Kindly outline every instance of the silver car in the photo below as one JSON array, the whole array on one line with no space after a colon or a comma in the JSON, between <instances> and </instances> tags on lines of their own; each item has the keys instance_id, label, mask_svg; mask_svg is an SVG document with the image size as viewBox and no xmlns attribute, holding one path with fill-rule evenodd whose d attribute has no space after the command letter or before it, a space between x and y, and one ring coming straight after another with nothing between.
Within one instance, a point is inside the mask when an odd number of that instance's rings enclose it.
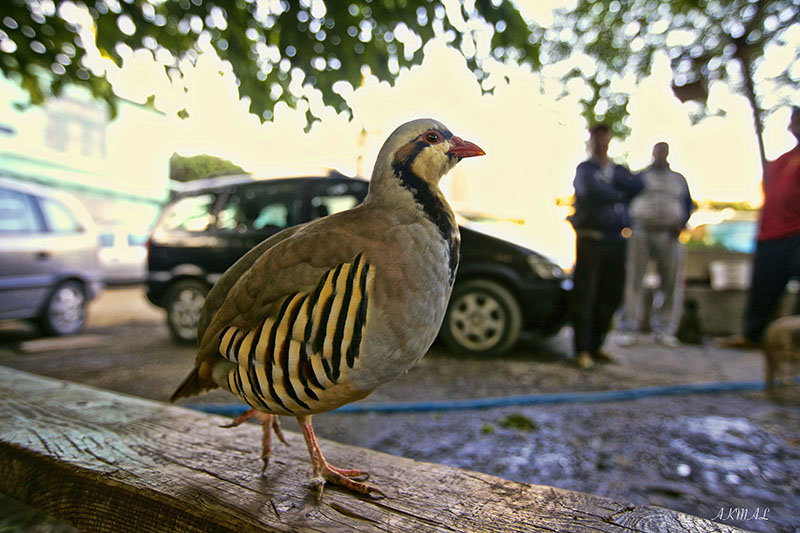
<instances>
[{"instance_id":1,"label":"silver car","mask_svg":"<svg viewBox=\"0 0 800 533\"><path fill-rule=\"evenodd\" d=\"M86 304L102 290L102 274L98 257L98 235L92 219L82 204L73 196L51 188L11 179L0 176L0 319L28 319L37 322L45 334L66 335L80 331L86 323Z\"/></svg>"}]
</instances>

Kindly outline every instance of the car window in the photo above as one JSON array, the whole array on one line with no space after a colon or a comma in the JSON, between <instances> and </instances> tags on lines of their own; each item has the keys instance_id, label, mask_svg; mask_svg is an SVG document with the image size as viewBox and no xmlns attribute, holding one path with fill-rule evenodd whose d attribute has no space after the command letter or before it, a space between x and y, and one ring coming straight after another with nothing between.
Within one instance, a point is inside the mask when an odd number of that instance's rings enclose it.
<instances>
[{"instance_id":1,"label":"car window","mask_svg":"<svg viewBox=\"0 0 800 533\"><path fill-rule=\"evenodd\" d=\"M56 200L49 198L40 198L40 203L48 228L49 232L61 234L79 233L84 231L84 227L75 217L64 204Z\"/></svg>"},{"instance_id":2,"label":"car window","mask_svg":"<svg viewBox=\"0 0 800 533\"><path fill-rule=\"evenodd\" d=\"M113 247L115 239L114 234L110 233L105 233L100 235L99 234L99 239L101 247L109 248Z\"/></svg>"},{"instance_id":3,"label":"car window","mask_svg":"<svg viewBox=\"0 0 800 533\"><path fill-rule=\"evenodd\" d=\"M8 234L19 233L34 233L43 231L43 226L39 216L37 214L33 199L28 195L15 191L0 188L0 233Z\"/></svg>"},{"instance_id":4,"label":"car window","mask_svg":"<svg viewBox=\"0 0 800 533\"><path fill-rule=\"evenodd\" d=\"M359 203L358 197L350 195L345 195L341 196L317 196L312 198L311 203L311 220L350 209Z\"/></svg>"},{"instance_id":5,"label":"car window","mask_svg":"<svg viewBox=\"0 0 800 533\"><path fill-rule=\"evenodd\" d=\"M191 232L202 232L209 228L212 221L212 215L211 213L215 198L214 195L208 194L182 198L167 207L162 220L162 227L167 230L179 230Z\"/></svg>"},{"instance_id":6,"label":"car window","mask_svg":"<svg viewBox=\"0 0 800 533\"><path fill-rule=\"evenodd\" d=\"M127 240L129 246L142 246L146 245L148 238L147 234L132 234L128 233Z\"/></svg>"},{"instance_id":7,"label":"car window","mask_svg":"<svg viewBox=\"0 0 800 533\"><path fill-rule=\"evenodd\" d=\"M311 211L310 216L311 220L350 209L354 207L360 203L366 195L368 184L360 181L354 181L350 182L338 182L329 184L315 185L310 201L311 205Z\"/></svg>"},{"instance_id":8,"label":"car window","mask_svg":"<svg viewBox=\"0 0 800 533\"><path fill-rule=\"evenodd\" d=\"M295 207L299 200L296 186L284 183L280 184L259 183L238 188L230 193L225 204L217 214L217 228L223 231L231 231L241 233L254 231L259 232L277 230L296 224Z\"/></svg>"}]
</instances>

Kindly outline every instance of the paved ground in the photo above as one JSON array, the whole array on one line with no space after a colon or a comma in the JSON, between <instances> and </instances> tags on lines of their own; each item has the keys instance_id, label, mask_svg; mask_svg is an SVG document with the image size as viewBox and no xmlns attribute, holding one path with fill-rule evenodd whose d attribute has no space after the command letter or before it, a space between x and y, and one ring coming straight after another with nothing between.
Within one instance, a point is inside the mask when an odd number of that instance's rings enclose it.
<instances>
[{"instance_id":1,"label":"paved ground","mask_svg":"<svg viewBox=\"0 0 800 533\"><path fill-rule=\"evenodd\" d=\"M589 492L634 502L660 505L756 531L800 531L800 396L796 388L783 391L778 401L768 401L761 392L651 398L616 403L525 406L415 414L328 414L315 417L315 427L321 436L400 455L482 471L510 479ZM646 341L628 350L610 346L620 357L620 363L582 372L568 364L569 330L547 341L528 339L511 355L496 360L457 357L438 346L410 373L376 391L367 402L396 402L489 397L523 394L615 390L657 385L721 381L754 381L762 378L762 358L759 353L715 349L709 345L666 349ZM164 401L191 366L194 356L192 348L173 345L163 322L163 312L148 305L139 288L109 289L91 308L88 332L68 339L40 339L19 323L0 326L0 364L23 370ZM31 524L0 502L0 524ZM190 403L231 403L229 395L216 391ZM287 429L297 429L293 420L284 420ZM47 531L54 526L38 524Z\"/></svg>"}]
</instances>

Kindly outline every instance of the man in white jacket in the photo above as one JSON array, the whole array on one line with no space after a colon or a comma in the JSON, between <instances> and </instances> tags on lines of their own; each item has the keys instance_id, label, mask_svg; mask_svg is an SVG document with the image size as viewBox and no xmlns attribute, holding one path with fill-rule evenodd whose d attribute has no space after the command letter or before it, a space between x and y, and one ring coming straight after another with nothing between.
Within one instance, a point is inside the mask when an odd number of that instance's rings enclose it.
<instances>
[{"instance_id":1,"label":"man in white jacket","mask_svg":"<svg viewBox=\"0 0 800 533\"><path fill-rule=\"evenodd\" d=\"M632 223L632 232L628 245L624 307L624 314L621 326L622 333L618 339L619 345L628 346L635 344L644 314L644 292L642 284L650 258L654 261L659 276L662 301L660 307L651 311L651 324L656 342L668 347L676 347L678 343L675 334L682 311L683 289L681 281L684 259L684 250L678 238L694 207L685 177L672 170L667 160L669 153L669 144L660 141L653 147L653 163L641 173L644 189L633 200L630 207Z\"/></svg>"}]
</instances>

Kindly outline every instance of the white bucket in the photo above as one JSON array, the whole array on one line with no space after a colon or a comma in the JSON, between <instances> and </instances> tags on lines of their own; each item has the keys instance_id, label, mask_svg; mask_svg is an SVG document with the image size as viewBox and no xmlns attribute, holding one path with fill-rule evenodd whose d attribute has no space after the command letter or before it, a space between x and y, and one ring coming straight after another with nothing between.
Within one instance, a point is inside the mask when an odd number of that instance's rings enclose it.
<instances>
[{"instance_id":1,"label":"white bucket","mask_svg":"<svg viewBox=\"0 0 800 533\"><path fill-rule=\"evenodd\" d=\"M710 280L710 285L713 290L741 290L749 288L751 278L752 266L751 262L742 260L738 261L728 261L718 260L709 262Z\"/></svg>"}]
</instances>

